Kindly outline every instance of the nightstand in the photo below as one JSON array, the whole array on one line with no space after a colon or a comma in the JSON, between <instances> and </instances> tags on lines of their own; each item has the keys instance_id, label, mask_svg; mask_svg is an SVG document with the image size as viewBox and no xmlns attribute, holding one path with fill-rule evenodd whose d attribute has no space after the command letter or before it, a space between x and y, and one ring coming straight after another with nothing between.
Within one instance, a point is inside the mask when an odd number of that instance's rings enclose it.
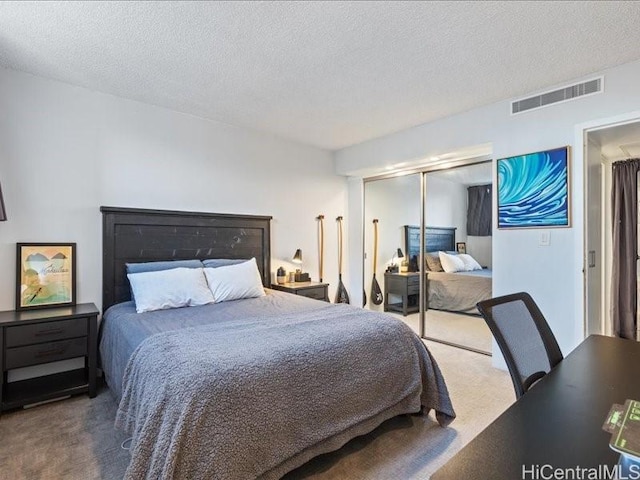
<instances>
[{"instance_id":1,"label":"nightstand","mask_svg":"<svg viewBox=\"0 0 640 480\"><path fill-rule=\"evenodd\" d=\"M385 284L384 289L384 311L392 311L401 312L405 317L410 313L414 313L419 311L419 272L410 272L406 273L384 273ZM389 295L393 295L400 296L402 300L401 303L389 303Z\"/></svg>"},{"instance_id":2,"label":"nightstand","mask_svg":"<svg viewBox=\"0 0 640 480\"><path fill-rule=\"evenodd\" d=\"M311 282L296 282L280 284L271 284L272 289L294 294L327 302L329 302L328 289L329 284L309 281Z\"/></svg>"},{"instance_id":3,"label":"nightstand","mask_svg":"<svg viewBox=\"0 0 640 480\"><path fill-rule=\"evenodd\" d=\"M21 311L0 311L0 344L2 351L0 358L0 370L2 374L0 385L0 411L12 409L35 403L75 394L88 393L90 398L96 397L97 363L97 317L99 312L93 302L66 307ZM69 359L83 356L86 364L83 368L7 383L7 374L9 370Z\"/></svg>"}]
</instances>

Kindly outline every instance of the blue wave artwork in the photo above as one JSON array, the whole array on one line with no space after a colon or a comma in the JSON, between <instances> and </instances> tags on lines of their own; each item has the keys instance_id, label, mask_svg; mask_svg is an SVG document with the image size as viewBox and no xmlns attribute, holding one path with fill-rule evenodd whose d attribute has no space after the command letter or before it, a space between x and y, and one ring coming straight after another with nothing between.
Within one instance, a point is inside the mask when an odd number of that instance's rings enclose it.
<instances>
[{"instance_id":1,"label":"blue wave artwork","mask_svg":"<svg viewBox=\"0 0 640 480\"><path fill-rule=\"evenodd\" d=\"M568 181L568 147L502 159L498 160L498 228L548 227L569 226Z\"/></svg>"}]
</instances>

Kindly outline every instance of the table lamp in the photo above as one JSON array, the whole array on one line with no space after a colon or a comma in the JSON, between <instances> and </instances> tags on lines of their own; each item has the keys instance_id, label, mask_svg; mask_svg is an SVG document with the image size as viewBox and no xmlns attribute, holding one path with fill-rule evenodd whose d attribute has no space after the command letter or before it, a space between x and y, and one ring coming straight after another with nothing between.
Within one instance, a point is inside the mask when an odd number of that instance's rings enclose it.
<instances>
[{"instance_id":1,"label":"table lamp","mask_svg":"<svg viewBox=\"0 0 640 480\"><path fill-rule=\"evenodd\" d=\"M397 251L393 253L391 265L389 266L388 271L392 273L396 273L400 270L399 269L398 265L396 265L395 260L396 256L399 259L404 257L404 255L401 249L402 248L397 248Z\"/></svg>"},{"instance_id":2,"label":"table lamp","mask_svg":"<svg viewBox=\"0 0 640 480\"><path fill-rule=\"evenodd\" d=\"M292 259L293 263L299 264L300 268L297 269L295 273L295 282L302 282L309 281L310 279L308 274L302 272L302 256L301 249L297 249Z\"/></svg>"}]
</instances>

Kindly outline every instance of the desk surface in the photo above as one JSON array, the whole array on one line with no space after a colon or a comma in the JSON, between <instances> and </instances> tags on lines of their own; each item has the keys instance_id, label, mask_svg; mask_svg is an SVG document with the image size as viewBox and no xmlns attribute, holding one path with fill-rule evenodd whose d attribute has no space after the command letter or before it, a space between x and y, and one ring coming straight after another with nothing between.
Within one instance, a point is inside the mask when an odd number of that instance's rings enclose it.
<instances>
[{"instance_id":1,"label":"desk surface","mask_svg":"<svg viewBox=\"0 0 640 480\"><path fill-rule=\"evenodd\" d=\"M616 465L619 456L607 446L612 435L601 429L613 403L623 404L627 398L640 399L640 382L637 377L640 364L640 343L629 340L594 335L586 339L555 368L519 400L508 409L431 477L433 480L456 479L512 479L523 478L523 466L548 464L556 468L596 468L600 465Z\"/></svg>"}]
</instances>

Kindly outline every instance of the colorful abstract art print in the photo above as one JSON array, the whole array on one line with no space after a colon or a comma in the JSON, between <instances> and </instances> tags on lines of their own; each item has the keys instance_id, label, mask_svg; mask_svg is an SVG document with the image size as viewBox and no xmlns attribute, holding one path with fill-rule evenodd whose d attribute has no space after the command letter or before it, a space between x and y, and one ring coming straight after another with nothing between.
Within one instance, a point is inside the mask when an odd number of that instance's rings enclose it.
<instances>
[{"instance_id":1,"label":"colorful abstract art print","mask_svg":"<svg viewBox=\"0 0 640 480\"><path fill-rule=\"evenodd\" d=\"M560 148L501 159L497 161L498 201L498 228L503 229L516 228L555 227L570 227L569 176L570 150L568 146Z\"/></svg>"},{"instance_id":2,"label":"colorful abstract art print","mask_svg":"<svg viewBox=\"0 0 640 480\"><path fill-rule=\"evenodd\" d=\"M21 310L50 307L75 305L76 288L75 277L76 243L17 243L16 299L16 309Z\"/></svg>"}]
</instances>

